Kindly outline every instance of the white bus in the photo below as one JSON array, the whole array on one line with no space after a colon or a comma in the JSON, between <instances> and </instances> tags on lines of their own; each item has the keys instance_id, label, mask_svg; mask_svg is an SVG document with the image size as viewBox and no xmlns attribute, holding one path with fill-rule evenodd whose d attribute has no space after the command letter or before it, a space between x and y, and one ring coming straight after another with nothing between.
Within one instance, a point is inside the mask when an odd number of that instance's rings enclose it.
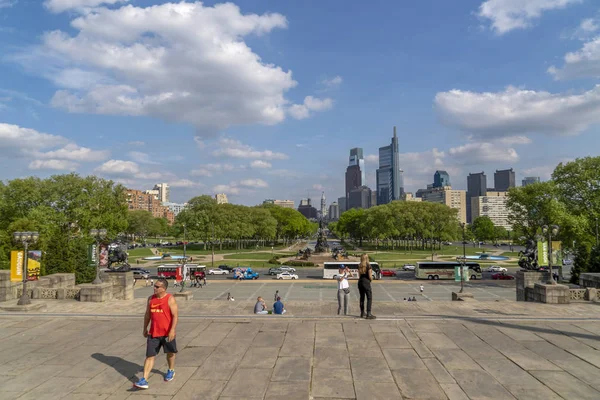
<instances>
[{"instance_id":1,"label":"white bus","mask_svg":"<svg viewBox=\"0 0 600 400\"><path fill-rule=\"evenodd\" d=\"M348 267L351 273L351 277L349 279L359 279L358 268L359 262L355 261L340 261L336 262L325 262L323 269L323 279L336 279L339 274L339 269L341 265ZM373 279L381 279L381 271L378 263L374 262L370 263L372 270Z\"/></svg>"},{"instance_id":2,"label":"white bus","mask_svg":"<svg viewBox=\"0 0 600 400\"><path fill-rule=\"evenodd\" d=\"M458 262L447 261L449 262L418 262L415 271L415 275L416 279L431 279L435 280L440 279L455 279L455 267L462 265ZM479 263L473 262L466 262L465 265L468 266L470 280L482 279L482 271Z\"/></svg>"}]
</instances>

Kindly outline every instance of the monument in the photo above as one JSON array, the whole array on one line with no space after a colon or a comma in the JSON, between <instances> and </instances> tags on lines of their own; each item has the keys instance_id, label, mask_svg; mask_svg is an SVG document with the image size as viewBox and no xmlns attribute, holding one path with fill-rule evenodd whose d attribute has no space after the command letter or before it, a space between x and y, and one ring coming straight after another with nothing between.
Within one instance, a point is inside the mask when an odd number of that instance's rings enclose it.
<instances>
[{"instance_id":1,"label":"monument","mask_svg":"<svg viewBox=\"0 0 600 400\"><path fill-rule=\"evenodd\" d=\"M317 234L317 243L316 243L314 252L318 254L319 253L324 253L329 251L329 246L327 240L327 239L323 226L323 222L322 217L319 221L319 228Z\"/></svg>"}]
</instances>

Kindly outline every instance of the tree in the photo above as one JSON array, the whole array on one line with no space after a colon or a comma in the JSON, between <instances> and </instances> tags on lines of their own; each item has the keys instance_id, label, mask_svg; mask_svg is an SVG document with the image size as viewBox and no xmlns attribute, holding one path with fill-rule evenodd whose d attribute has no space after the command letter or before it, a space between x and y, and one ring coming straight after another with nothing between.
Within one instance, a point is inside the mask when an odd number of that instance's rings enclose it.
<instances>
[{"instance_id":1,"label":"tree","mask_svg":"<svg viewBox=\"0 0 600 400\"><path fill-rule=\"evenodd\" d=\"M487 241L495 239L495 227L493 221L487 216L481 216L476 218L471 225L471 229L474 235L478 240Z\"/></svg>"},{"instance_id":2,"label":"tree","mask_svg":"<svg viewBox=\"0 0 600 400\"><path fill-rule=\"evenodd\" d=\"M571 270L571 275L570 282L574 284L579 284L580 274L588 271L588 267L590 259L590 247L588 243L583 242L581 243L577 242L573 253L574 257L573 264Z\"/></svg>"},{"instance_id":3,"label":"tree","mask_svg":"<svg viewBox=\"0 0 600 400\"><path fill-rule=\"evenodd\" d=\"M160 227L155 224L155 219L149 211L141 210L134 210L127 213L127 218L128 226L126 232L134 237L140 237L145 243L145 239L149 236L153 235Z\"/></svg>"}]
</instances>

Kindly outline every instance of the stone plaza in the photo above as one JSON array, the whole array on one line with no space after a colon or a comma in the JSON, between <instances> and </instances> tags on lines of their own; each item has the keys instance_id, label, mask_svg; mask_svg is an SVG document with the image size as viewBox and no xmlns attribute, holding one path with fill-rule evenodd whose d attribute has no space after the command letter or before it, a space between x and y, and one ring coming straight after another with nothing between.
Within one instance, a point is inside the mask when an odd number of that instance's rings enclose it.
<instances>
[{"instance_id":1,"label":"stone plaza","mask_svg":"<svg viewBox=\"0 0 600 400\"><path fill-rule=\"evenodd\" d=\"M161 354L150 377L148 390L135 390L131 384L140 375L145 355L145 339L141 336L146 288L137 288L135 299L85 303L72 300L48 300L45 312L29 313L0 312L0 383L2 399L304 399L600 399L600 309L596 303L578 302L564 305L518 302L502 299L498 301L392 301L379 284L373 286L377 295L373 310L379 319L372 321L358 319L355 298L350 316L336 317L337 303L332 300L327 286L325 298L314 298L314 289L302 287L316 283L293 282L241 282L235 303L224 300L221 293L231 290L228 283L209 283L207 288L193 290L194 300L180 300L180 319L177 331L178 348L175 380L165 383L166 360ZM288 315L252 316L254 297L258 292L270 303L275 287L287 298ZM386 287L392 298L405 292L408 287L399 285L398 293ZM300 299L302 292L313 293L313 298ZM425 294L434 290L428 285Z\"/></svg>"}]
</instances>

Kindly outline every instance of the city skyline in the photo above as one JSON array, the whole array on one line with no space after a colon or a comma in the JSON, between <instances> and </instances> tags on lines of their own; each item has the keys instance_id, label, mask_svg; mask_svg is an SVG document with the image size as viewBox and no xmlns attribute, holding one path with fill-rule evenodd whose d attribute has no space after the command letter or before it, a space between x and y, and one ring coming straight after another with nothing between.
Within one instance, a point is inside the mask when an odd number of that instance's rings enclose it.
<instances>
[{"instance_id":1,"label":"city skyline","mask_svg":"<svg viewBox=\"0 0 600 400\"><path fill-rule=\"evenodd\" d=\"M404 171L404 191L413 193L431 183L436 170L448 171L454 189L467 189L467 174L484 171L490 180L496 170L514 169L516 183L532 176L547 180L556 164L589 155L600 144L597 72L600 68L598 7L594 2L538 0L527 7L519 2L472 0L452 4L436 1L434 14L430 4L372 4L366 11L361 3L350 1L283 3L272 0L223 3L168 2L156 0L44 0L40 2L0 1L0 75L0 180L74 172L112 179L132 189L147 190L159 181L170 185L170 202L182 203L197 195L225 193L232 203L255 205L270 197L299 200L308 196L317 199L324 190L331 201L345 192L341 173L348 165L348 149L363 148L364 175L361 184L375 190L380 147L388 145L392 126L397 126L400 168Z\"/></svg>"}]
</instances>

